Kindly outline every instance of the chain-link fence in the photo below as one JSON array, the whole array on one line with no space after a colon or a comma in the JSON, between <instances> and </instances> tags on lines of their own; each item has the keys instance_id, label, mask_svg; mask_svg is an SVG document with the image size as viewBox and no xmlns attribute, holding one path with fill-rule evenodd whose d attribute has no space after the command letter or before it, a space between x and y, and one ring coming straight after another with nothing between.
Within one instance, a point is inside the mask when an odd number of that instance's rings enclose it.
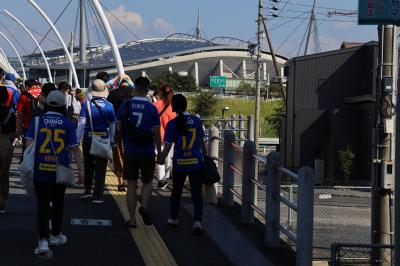
<instances>
[{"instance_id":1,"label":"chain-link fence","mask_svg":"<svg viewBox=\"0 0 400 266\"><path fill-rule=\"evenodd\" d=\"M339 244L335 243L332 245L331 262L332 266L362 265L378 265L385 266L394 265L392 253L394 250L394 246L386 245L357 244Z\"/></svg>"}]
</instances>

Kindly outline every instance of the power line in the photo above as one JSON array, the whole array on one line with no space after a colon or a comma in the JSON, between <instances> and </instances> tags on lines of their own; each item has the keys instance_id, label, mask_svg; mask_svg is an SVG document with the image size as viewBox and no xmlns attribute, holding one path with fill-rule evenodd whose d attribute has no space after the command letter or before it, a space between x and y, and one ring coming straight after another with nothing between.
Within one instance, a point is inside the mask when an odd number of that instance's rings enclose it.
<instances>
[{"instance_id":1,"label":"power line","mask_svg":"<svg viewBox=\"0 0 400 266\"><path fill-rule=\"evenodd\" d=\"M273 3L281 3L281 4L285 3L289 5L299 6L308 7L313 7L313 5L306 4L300 3L294 3L289 0L285 2L281 2L278 0L272 0ZM323 6L317 6L316 4L315 8L320 9L338 10L339 11L353 11L355 10L343 9L333 7ZM270 4L270 5L272 4L267 1L265 4Z\"/></svg>"},{"instance_id":2,"label":"power line","mask_svg":"<svg viewBox=\"0 0 400 266\"><path fill-rule=\"evenodd\" d=\"M346 20L330 19L323 19L319 18L317 19L321 21L334 22L341 22L346 23L350 22L355 23L358 21L352 20ZM300 17L296 17L284 16L280 16L286 18L300 19L301 20L305 18L303 17L304 18Z\"/></svg>"},{"instance_id":3,"label":"power line","mask_svg":"<svg viewBox=\"0 0 400 266\"><path fill-rule=\"evenodd\" d=\"M306 12L310 12L311 11L299 10L295 10L287 9L286 12L302 13ZM353 15L339 14L334 14L337 16L353 17L357 17L357 15ZM315 14L328 16L328 13L316 12L313 13ZM273 16L275 17L279 17L282 12L275 15L274 13ZM269 10L273 10L272 8L266 7L263 9Z\"/></svg>"},{"instance_id":4,"label":"power line","mask_svg":"<svg viewBox=\"0 0 400 266\"><path fill-rule=\"evenodd\" d=\"M289 33L288 37L280 44L276 50L278 52L281 47L287 42L300 27L305 21L308 18L304 18L303 21L298 24L293 31Z\"/></svg>"},{"instance_id":5,"label":"power line","mask_svg":"<svg viewBox=\"0 0 400 266\"><path fill-rule=\"evenodd\" d=\"M299 18L307 13L310 13L308 12L309 11L305 12L304 13L299 15L299 16L292 18L285 22L281 24L277 25L276 25L269 30L270 32L274 31L274 30L279 28L291 22L296 20L297 19L301 19ZM284 17L283 19L285 19Z\"/></svg>"}]
</instances>

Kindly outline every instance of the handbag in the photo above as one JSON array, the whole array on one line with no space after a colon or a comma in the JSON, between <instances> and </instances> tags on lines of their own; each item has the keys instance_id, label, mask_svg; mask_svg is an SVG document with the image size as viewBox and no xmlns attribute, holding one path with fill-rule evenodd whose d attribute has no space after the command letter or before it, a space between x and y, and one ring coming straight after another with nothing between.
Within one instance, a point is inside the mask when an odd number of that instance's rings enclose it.
<instances>
[{"instance_id":1,"label":"handbag","mask_svg":"<svg viewBox=\"0 0 400 266\"><path fill-rule=\"evenodd\" d=\"M220 177L220 173L219 175L218 169L214 161L211 157L207 156L204 157L205 166L203 172L203 183L206 185L212 185L215 183L219 182L221 178Z\"/></svg>"},{"instance_id":2,"label":"handbag","mask_svg":"<svg viewBox=\"0 0 400 266\"><path fill-rule=\"evenodd\" d=\"M90 150L89 152L91 155L103 158L107 158L111 157L111 144L110 137L104 138L94 134L91 107L91 101L88 100L87 105L88 103L88 110L89 118L91 126L92 138ZM102 115L100 108L98 108L101 115Z\"/></svg>"},{"instance_id":3,"label":"handbag","mask_svg":"<svg viewBox=\"0 0 400 266\"><path fill-rule=\"evenodd\" d=\"M39 117L35 117L34 121L35 125L35 138L31 145L29 146L25 150L23 154L23 160L20 164L20 176L21 182L23 186L26 191L26 194L30 197L34 195L34 184L33 180L34 178L35 156L37 137L39 122Z\"/></svg>"},{"instance_id":4,"label":"handbag","mask_svg":"<svg viewBox=\"0 0 400 266\"><path fill-rule=\"evenodd\" d=\"M50 145L56 159L56 184L61 185L68 187L72 187L75 186L76 182L73 172L73 170L68 166L66 166L59 164L58 157L54 147L53 141L51 139L50 141ZM44 122L46 129L49 130L47 125L46 122Z\"/></svg>"}]
</instances>

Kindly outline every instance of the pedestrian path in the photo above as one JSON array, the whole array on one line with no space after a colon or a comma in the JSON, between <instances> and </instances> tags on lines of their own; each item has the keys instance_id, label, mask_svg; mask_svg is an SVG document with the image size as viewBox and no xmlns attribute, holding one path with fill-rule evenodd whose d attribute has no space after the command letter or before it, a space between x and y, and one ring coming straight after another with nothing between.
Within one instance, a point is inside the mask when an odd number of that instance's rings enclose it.
<instances>
[{"instance_id":1,"label":"pedestrian path","mask_svg":"<svg viewBox=\"0 0 400 266\"><path fill-rule=\"evenodd\" d=\"M104 204L97 205L87 201L82 201L79 197L83 191L83 187L68 189L65 200L65 211L63 231L68 236L68 243L64 246L53 248L53 258L49 260L39 259L34 256L33 251L37 243L35 199L26 196L20 182L18 167L20 149L16 149L11 170L11 191L10 199L6 214L0 216L0 266L39 265L83 265L87 266L118 265L228 265L232 264L222 251L207 234L200 236L192 235L192 225L193 221L189 213L182 208L180 215L180 223L178 228L170 228L165 223L169 215L169 200L170 190L163 191L155 189L153 194L151 211L155 221L154 226L145 226L140 217L136 218L139 226L135 229L128 229L125 225L125 220L128 216L125 200L125 194L117 191L117 180L111 170L107 172L105 200ZM184 198L188 196L188 191L185 192Z\"/></svg>"}]
</instances>

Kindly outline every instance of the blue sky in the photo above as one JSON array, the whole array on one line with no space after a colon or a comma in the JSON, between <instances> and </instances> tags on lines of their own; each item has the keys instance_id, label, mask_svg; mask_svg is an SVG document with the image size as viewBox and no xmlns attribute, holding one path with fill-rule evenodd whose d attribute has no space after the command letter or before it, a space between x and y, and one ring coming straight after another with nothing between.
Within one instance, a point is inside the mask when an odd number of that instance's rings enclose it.
<instances>
[{"instance_id":1,"label":"blue sky","mask_svg":"<svg viewBox=\"0 0 400 266\"><path fill-rule=\"evenodd\" d=\"M201 15L201 26L207 37L228 36L248 40L255 37L256 28L257 0L203 0L199 1L177 0L102 0L103 4L122 20L139 38L164 37L174 32L188 32L195 26L198 7ZM348 17L341 16L329 18L326 13L330 10L324 7L332 7L337 9L356 10L358 0L317 0L317 19L321 19L318 23L319 38L322 50L331 50L337 48L343 40L352 41L367 41L377 39L376 26L360 26L355 23L356 17L352 16ZM273 43L276 48L280 47L279 52L283 54L293 56L297 54L299 45L304 35L307 22L307 13L301 14L312 9L303 5L311 5L313 0L280 0L276 7L280 9L276 14L280 14L280 18L275 18L267 21L271 28L280 26L271 32ZM37 31L43 34L49 29L47 25L26 0L14 0L12 1L2 1L1 9L7 9ZM78 0L73 0L65 13L57 24L65 40L69 40L70 32L74 31L74 26ZM1 15L0 19L7 27L21 44L16 47L23 53L32 51L34 47L25 33L7 18ZM35 0L48 13L52 20L56 19L70 0ZM111 24L119 44L136 38L126 30L114 19L110 17ZM90 40L92 44L105 43L104 37L98 38L90 14L89 16ZM4 40L0 38L0 47L3 47L7 54L12 55L12 51ZM54 43L46 40L42 43L46 49L57 47ZM271 3L265 11L268 15L272 15ZM9 35L7 31L0 24L0 30ZM49 38L55 41L55 36L50 33ZM350 22L332 21L333 19ZM291 19L300 16L298 19ZM264 4L267 0L263 0Z\"/></svg>"}]
</instances>

